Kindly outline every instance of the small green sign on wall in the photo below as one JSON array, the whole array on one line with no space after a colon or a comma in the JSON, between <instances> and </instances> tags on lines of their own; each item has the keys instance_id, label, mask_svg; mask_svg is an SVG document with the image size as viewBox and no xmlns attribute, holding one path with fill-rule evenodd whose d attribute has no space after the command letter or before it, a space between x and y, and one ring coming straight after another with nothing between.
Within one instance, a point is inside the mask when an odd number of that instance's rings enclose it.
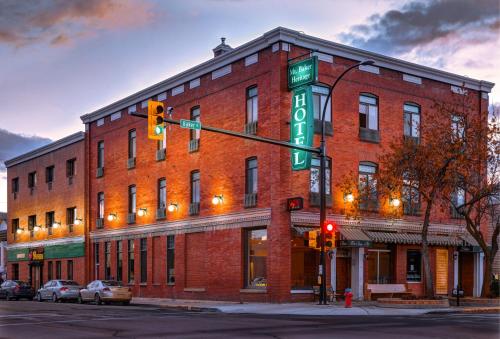
<instances>
[{"instance_id":1,"label":"small green sign on wall","mask_svg":"<svg viewBox=\"0 0 500 339\"><path fill-rule=\"evenodd\" d=\"M316 56L297 62L288 66L288 88L291 90L298 87L306 85L312 84L318 81L318 60Z\"/></svg>"},{"instance_id":2,"label":"small green sign on wall","mask_svg":"<svg viewBox=\"0 0 500 339\"><path fill-rule=\"evenodd\" d=\"M311 86L294 89L292 98L291 137L291 143L298 145L312 146L313 142L314 128L314 118L313 105L312 90ZM309 169L311 165L311 152L295 149L291 149L291 154L292 170L302 170Z\"/></svg>"}]
</instances>

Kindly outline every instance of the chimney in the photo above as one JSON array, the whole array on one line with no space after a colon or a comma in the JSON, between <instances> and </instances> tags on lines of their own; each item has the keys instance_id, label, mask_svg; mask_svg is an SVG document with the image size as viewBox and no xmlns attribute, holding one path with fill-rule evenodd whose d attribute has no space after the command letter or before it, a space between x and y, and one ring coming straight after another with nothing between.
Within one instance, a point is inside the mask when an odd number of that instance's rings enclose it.
<instances>
[{"instance_id":1,"label":"chimney","mask_svg":"<svg viewBox=\"0 0 500 339\"><path fill-rule=\"evenodd\" d=\"M230 46L225 44L226 37L221 37L221 44L218 45L218 46L213 49L214 57L214 58L231 51L234 49Z\"/></svg>"}]
</instances>

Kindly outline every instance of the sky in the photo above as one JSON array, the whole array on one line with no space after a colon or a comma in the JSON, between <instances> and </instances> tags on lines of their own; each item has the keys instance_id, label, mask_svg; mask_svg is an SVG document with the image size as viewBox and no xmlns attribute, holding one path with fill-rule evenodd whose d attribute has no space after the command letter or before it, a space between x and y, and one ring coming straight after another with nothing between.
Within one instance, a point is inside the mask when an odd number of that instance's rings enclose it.
<instances>
[{"instance_id":1,"label":"sky","mask_svg":"<svg viewBox=\"0 0 500 339\"><path fill-rule=\"evenodd\" d=\"M307 1L243 0L0 0L0 211L5 211L7 198L5 160L85 128L79 117L209 59L213 56L212 49L220 43L220 37L227 37L226 44L236 47L274 28L281 26L326 39L498 84L490 95L490 103L500 103L500 2L496 0L314 0Z\"/></svg>"}]
</instances>

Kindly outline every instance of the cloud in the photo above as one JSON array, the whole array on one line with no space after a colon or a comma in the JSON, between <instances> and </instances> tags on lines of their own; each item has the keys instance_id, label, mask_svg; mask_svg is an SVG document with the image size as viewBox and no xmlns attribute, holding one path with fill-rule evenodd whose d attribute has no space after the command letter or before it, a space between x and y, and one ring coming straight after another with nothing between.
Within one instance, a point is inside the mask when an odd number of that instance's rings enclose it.
<instances>
[{"instance_id":1,"label":"cloud","mask_svg":"<svg viewBox=\"0 0 500 339\"><path fill-rule=\"evenodd\" d=\"M130 0L126 1L115 0L3 0L0 3L0 43L21 47L36 43L49 43L53 45L60 45L69 43L73 39L105 30L116 30L139 26L150 22L155 18L149 1Z\"/></svg>"},{"instance_id":2,"label":"cloud","mask_svg":"<svg viewBox=\"0 0 500 339\"><path fill-rule=\"evenodd\" d=\"M407 53L418 47L434 44L446 45L458 50L461 45L479 44L497 39L500 26L500 2L493 0L472 1L468 0L432 0L427 2L413 1L405 5L399 10L391 10L383 14L376 14L369 17L367 23L359 25L352 26L349 32L340 33L339 38L344 42L362 48L386 54L396 54Z\"/></svg>"},{"instance_id":3,"label":"cloud","mask_svg":"<svg viewBox=\"0 0 500 339\"><path fill-rule=\"evenodd\" d=\"M51 142L50 139L37 136L31 136L13 133L8 131L4 129L0 129L0 174L6 170L4 162L7 160L47 144Z\"/></svg>"}]
</instances>

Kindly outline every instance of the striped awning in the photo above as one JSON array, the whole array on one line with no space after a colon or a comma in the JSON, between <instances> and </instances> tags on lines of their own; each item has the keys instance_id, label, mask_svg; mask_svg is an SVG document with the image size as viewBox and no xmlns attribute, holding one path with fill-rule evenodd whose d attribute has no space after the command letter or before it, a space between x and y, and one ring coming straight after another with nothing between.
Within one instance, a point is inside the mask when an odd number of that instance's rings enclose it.
<instances>
[{"instance_id":1,"label":"striped awning","mask_svg":"<svg viewBox=\"0 0 500 339\"><path fill-rule=\"evenodd\" d=\"M359 228L344 227L340 227L339 231L342 236L344 239L342 240L355 240L370 241L371 239Z\"/></svg>"},{"instance_id":2,"label":"striped awning","mask_svg":"<svg viewBox=\"0 0 500 339\"><path fill-rule=\"evenodd\" d=\"M294 231L296 235L303 236L304 234L305 233L311 231L319 231L319 227L315 227L299 226L292 226L293 230Z\"/></svg>"},{"instance_id":3,"label":"striped awning","mask_svg":"<svg viewBox=\"0 0 500 339\"><path fill-rule=\"evenodd\" d=\"M422 235L418 233L394 232L386 232L368 231L364 231L372 241L376 242L387 243L410 244L422 244ZM456 236L450 235L434 235L430 234L432 235L428 235L428 243L432 245L453 246L458 246L463 243L462 239Z\"/></svg>"}]
</instances>

